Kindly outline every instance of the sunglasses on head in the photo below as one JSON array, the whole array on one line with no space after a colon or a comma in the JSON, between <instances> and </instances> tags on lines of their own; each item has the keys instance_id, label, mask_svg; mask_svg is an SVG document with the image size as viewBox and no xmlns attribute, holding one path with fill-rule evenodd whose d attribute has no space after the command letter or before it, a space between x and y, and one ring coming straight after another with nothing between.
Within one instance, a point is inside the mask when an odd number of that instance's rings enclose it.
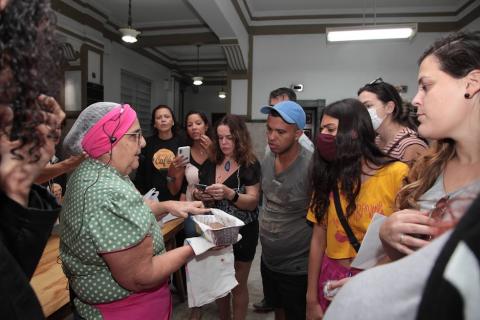
<instances>
[{"instance_id":1,"label":"sunglasses on head","mask_svg":"<svg viewBox=\"0 0 480 320\"><path fill-rule=\"evenodd\" d=\"M380 84L384 82L382 78L380 77L377 78L366 84L367 85L371 86L374 85Z\"/></svg>"}]
</instances>

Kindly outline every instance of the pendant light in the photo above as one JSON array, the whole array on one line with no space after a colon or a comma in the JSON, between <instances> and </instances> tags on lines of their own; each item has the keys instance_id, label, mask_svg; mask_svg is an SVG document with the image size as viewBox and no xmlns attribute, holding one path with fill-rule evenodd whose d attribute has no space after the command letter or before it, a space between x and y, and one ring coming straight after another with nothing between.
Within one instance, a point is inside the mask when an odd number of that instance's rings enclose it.
<instances>
[{"instance_id":1,"label":"pendant light","mask_svg":"<svg viewBox=\"0 0 480 320\"><path fill-rule=\"evenodd\" d=\"M223 88L219 91L218 92L218 97L221 99L225 99L227 94L226 93Z\"/></svg>"},{"instance_id":2,"label":"pendant light","mask_svg":"<svg viewBox=\"0 0 480 320\"><path fill-rule=\"evenodd\" d=\"M122 40L125 42L129 43L133 43L137 42L137 36L142 32L137 31L136 29L132 28L131 4L131 0L129 0L128 19L128 26L125 28L120 28L119 30L122 34Z\"/></svg>"},{"instance_id":3,"label":"pendant light","mask_svg":"<svg viewBox=\"0 0 480 320\"><path fill-rule=\"evenodd\" d=\"M201 76L199 76L199 54L200 44L197 44L197 62L196 71L196 75L192 77L193 83L193 85L198 86L202 85L203 83L203 77Z\"/></svg>"}]
</instances>

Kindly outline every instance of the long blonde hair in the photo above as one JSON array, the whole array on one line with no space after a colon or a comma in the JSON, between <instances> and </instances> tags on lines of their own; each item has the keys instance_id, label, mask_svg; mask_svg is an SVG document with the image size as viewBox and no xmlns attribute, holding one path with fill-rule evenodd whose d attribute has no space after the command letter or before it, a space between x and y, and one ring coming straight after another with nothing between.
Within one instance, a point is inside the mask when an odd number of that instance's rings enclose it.
<instances>
[{"instance_id":1,"label":"long blonde hair","mask_svg":"<svg viewBox=\"0 0 480 320\"><path fill-rule=\"evenodd\" d=\"M399 209L414 208L418 209L417 201L426 191L432 187L436 180L442 173L448 161L454 157L455 153L455 142L450 139L442 139L433 143L433 145L428 149L424 155L417 159L414 165L411 169L407 178L407 183L399 192L397 196L397 206Z\"/></svg>"}]
</instances>

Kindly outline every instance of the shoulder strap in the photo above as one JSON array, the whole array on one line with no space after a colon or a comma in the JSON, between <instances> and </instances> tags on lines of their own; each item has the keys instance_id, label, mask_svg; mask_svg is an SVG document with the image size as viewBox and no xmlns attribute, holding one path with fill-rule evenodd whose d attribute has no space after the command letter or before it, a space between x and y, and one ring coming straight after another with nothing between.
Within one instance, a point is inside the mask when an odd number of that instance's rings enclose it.
<instances>
[{"instance_id":1,"label":"shoulder strap","mask_svg":"<svg viewBox=\"0 0 480 320\"><path fill-rule=\"evenodd\" d=\"M338 187L335 185L333 192L335 206L338 218L342 225L349 239L349 241L352 246L355 250L357 253L359 250L361 245L355 236L344 214L342 209L340 200Z\"/></svg>"}]
</instances>

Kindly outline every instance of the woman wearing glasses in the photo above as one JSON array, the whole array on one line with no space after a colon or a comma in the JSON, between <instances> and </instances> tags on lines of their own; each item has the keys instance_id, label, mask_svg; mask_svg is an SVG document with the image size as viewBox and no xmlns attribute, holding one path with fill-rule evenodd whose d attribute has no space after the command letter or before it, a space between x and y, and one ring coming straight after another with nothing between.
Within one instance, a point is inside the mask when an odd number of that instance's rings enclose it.
<instances>
[{"instance_id":1,"label":"woman wearing glasses","mask_svg":"<svg viewBox=\"0 0 480 320\"><path fill-rule=\"evenodd\" d=\"M152 188L156 188L159 193L158 197L159 201L174 200L179 200L181 193L180 193L184 176L184 167L187 163L181 156L177 156L177 151L179 147L187 145L183 135L178 132L175 122L173 110L168 105L159 105L153 109L151 117L151 124L154 134L146 139L146 147L142 150L142 154L139 166L134 181L135 185L143 195Z\"/></svg>"},{"instance_id":2,"label":"woman wearing glasses","mask_svg":"<svg viewBox=\"0 0 480 320\"><path fill-rule=\"evenodd\" d=\"M102 102L91 105L83 110L64 140L64 147L73 155L85 152L90 156L74 172L68 182L60 217L61 229L60 255L63 269L75 294L74 304L82 319L171 319L171 300L168 281L170 275L188 261L194 254L191 246L185 246L166 252L161 232L156 220L168 212L180 217L186 217L188 213L203 213L201 202L188 202L144 200L127 176L138 167L141 150L145 143L135 111L128 105L119 105L115 103Z\"/></svg>"},{"instance_id":3,"label":"woman wearing glasses","mask_svg":"<svg viewBox=\"0 0 480 320\"><path fill-rule=\"evenodd\" d=\"M358 91L358 98L367 108L371 117L373 126L377 134L376 142L383 152L392 157L401 161L409 163L413 161L421 155L428 147L424 140L420 139L416 130L416 124L410 115L410 111L403 102L395 87L388 83L384 82L381 77L361 87Z\"/></svg>"},{"instance_id":4,"label":"woman wearing glasses","mask_svg":"<svg viewBox=\"0 0 480 320\"><path fill-rule=\"evenodd\" d=\"M480 31L455 33L435 42L421 57L418 79L419 87L413 102L418 108L419 133L423 136L437 141L430 150L417 160L408 177L408 184L399 193L397 202L400 208L410 208L392 214L381 227L380 234L384 247L391 258L398 261L363 272L349 281L336 297L327 314L327 319L352 319L352 314L363 315L369 319L415 319L426 280L434 266L436 258L470 203L480 192L480 93ZM460 275L467 279L459 292L471 292L465 298L471 298L474 304L478 304L478 281L472 281L472 269L460 271L455 269L450 278L453 285Z\"/></svg>"}]
</instances>

